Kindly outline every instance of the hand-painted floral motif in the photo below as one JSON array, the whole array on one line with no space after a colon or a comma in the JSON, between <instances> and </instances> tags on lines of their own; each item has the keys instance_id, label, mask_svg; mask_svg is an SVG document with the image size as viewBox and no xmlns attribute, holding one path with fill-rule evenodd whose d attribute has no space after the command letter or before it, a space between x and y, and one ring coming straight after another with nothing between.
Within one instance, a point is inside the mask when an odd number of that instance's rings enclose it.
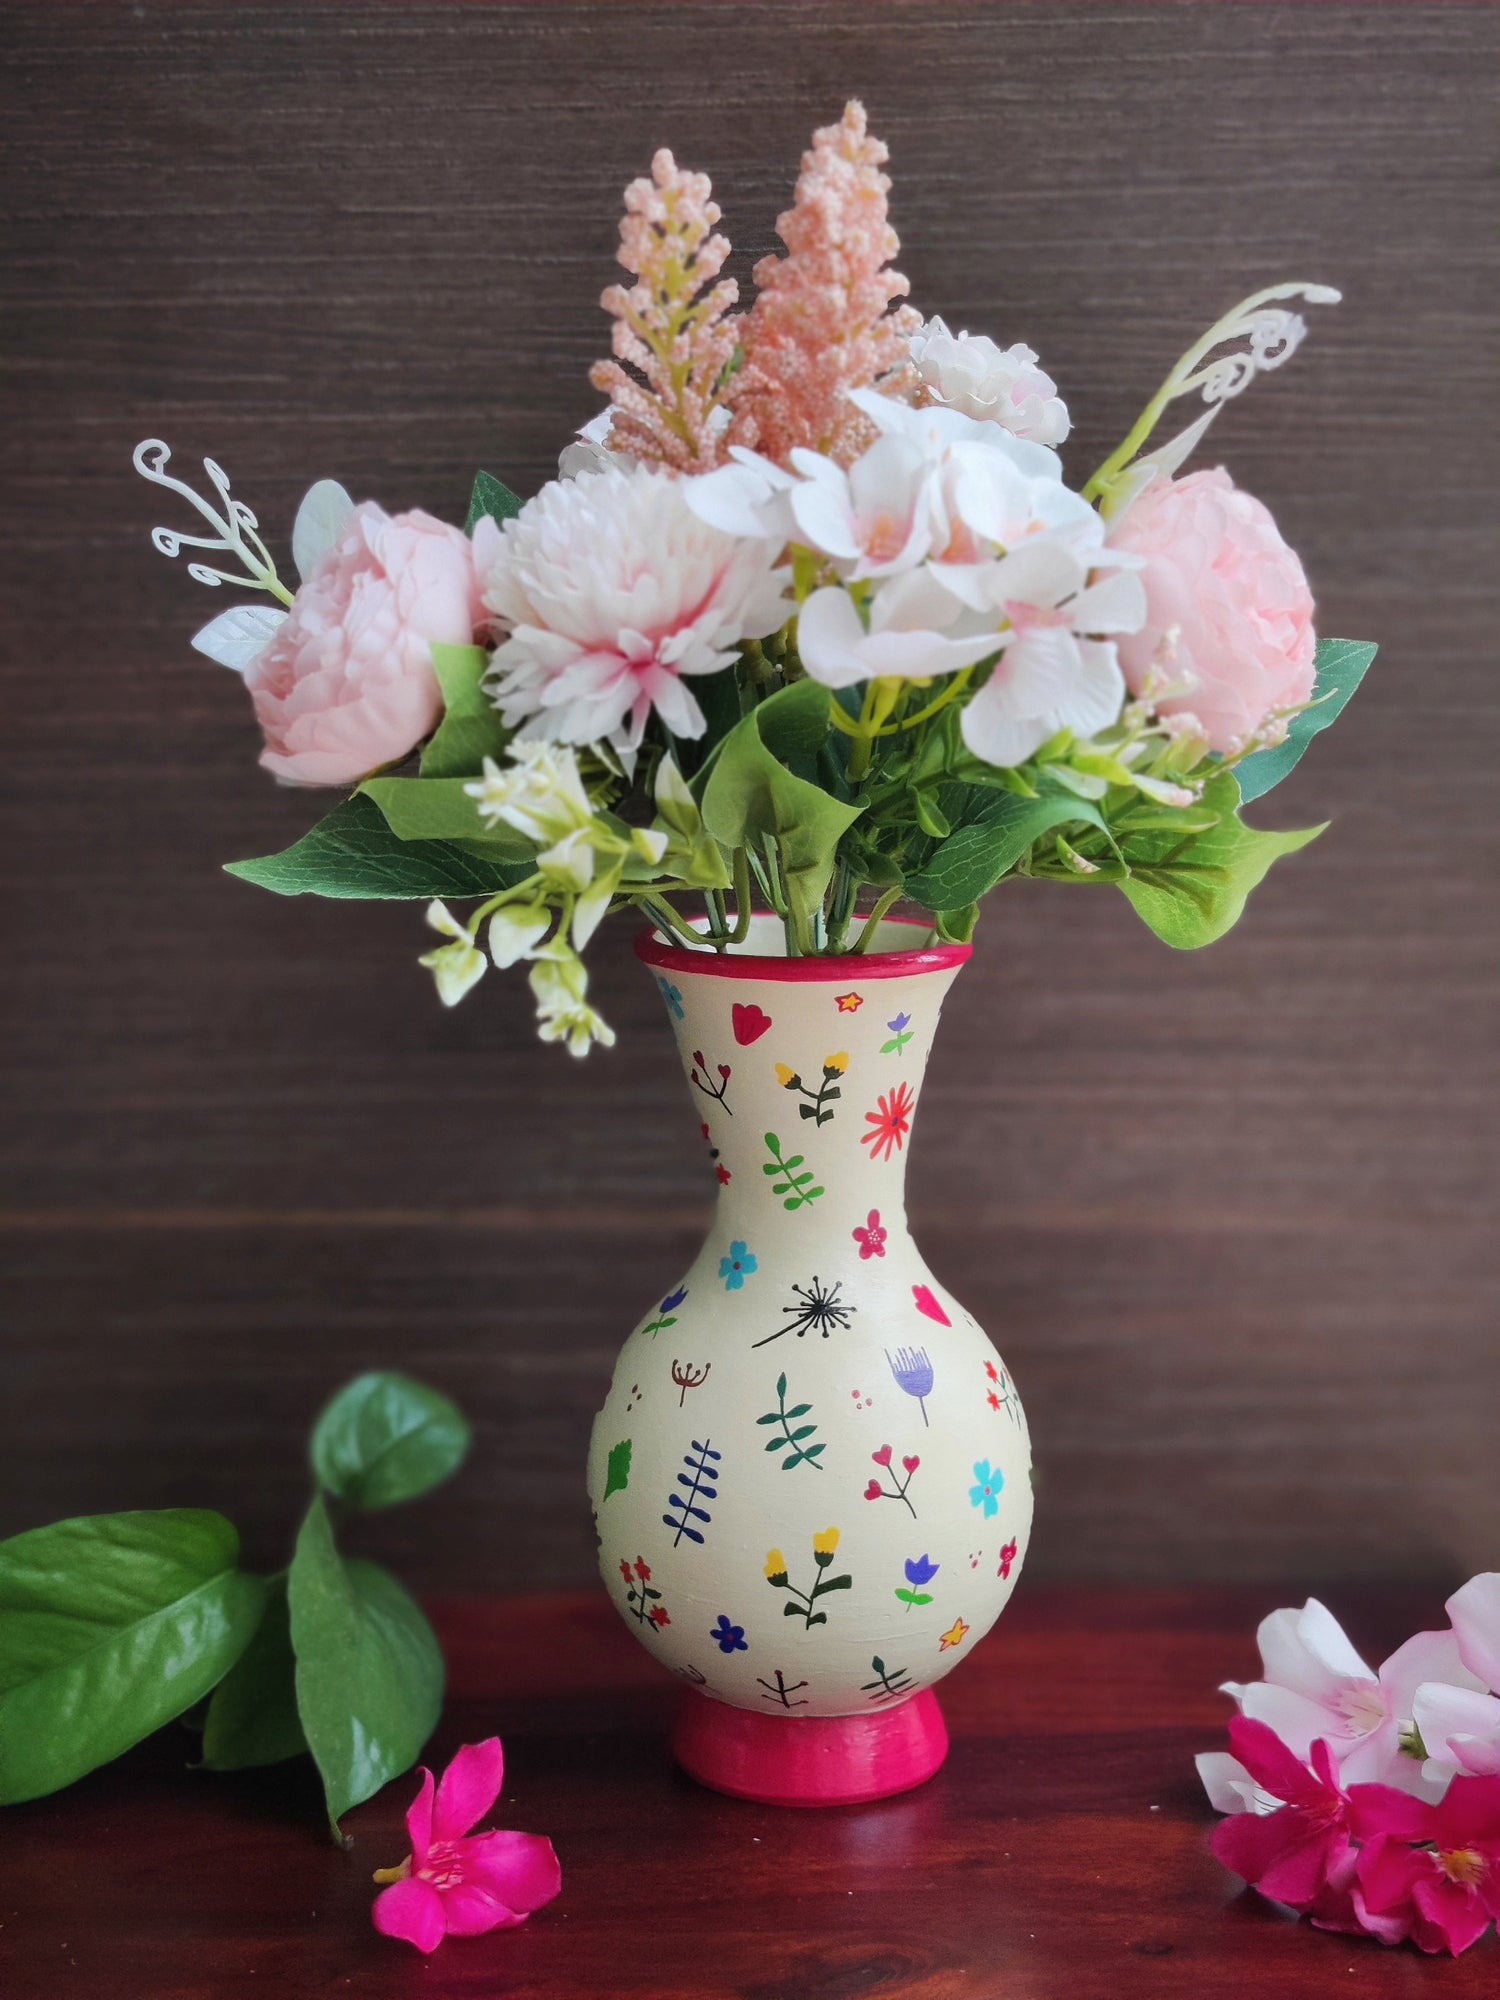
<instances>
[{"instance_id":1,"label":"hand-painted floral motif","mask_svg":"<svg viewBox=\"0 0 1500 2000\"><path fill-rule=\"evenodd\" d=\"M992 1468L988 1458L974 1463L973 1470L975 1483L970 1490L970 1501L973 1506L980 1508L985 1519L993 1518L999 1512L999 1497L1004 1487L1004 1474L999 1468Z\"/></svg>"},{"instance_id":2,"label":"hand-painted floral motif","mask_svg":"<svg viewBox=\"0 0 1500 2000\"><path fill-rule=\"evenodd\" d=\"M807 1088L799 1073L782 1063L775 1064L777 1077L783 1089L799 1094L808 1101L798 1107L802 1119L814 1119L819 1127L835 1118L831 1105L843 1095L838 1080L847 1072L849 1058L846 1052L836 1052L823 1058L821 1083L816 1092Z\"/></svg>"},{"instance_id":3,"label":"hand-painted floral motif","mask_svg":"<svg viewBox=\"0 0 1500 2000\"><path fill-rule=\"evenodd\" d=\"M908 1490L913 1475L921 1463L917 1455L905 1455L901 1461L906 1478L898 1479L892 1467L893 1447L887 1443L871 1454L873 1462L892 1474L893 1488L887 1489L876 1477L870 1480L865 1490L865 1499L872 1500L887 1497L899 1500L906 1505L912 1518L916 1519L916 1511L908 1495Z\"/></svg>"},{"instance_id":4,"label":"hand-painted floral motif","mask_svg":"<svg viewBox=\"0 0 1500 2000\"><path fill-rule=\"evenodd\" d=\"M680 1388L679 1407L683 1407L688 1390L701 1386L706 1380L712 1366L712 1362L706 1362L699 1368L695 1363L684 1363L674 1359L671 1369L671 1380Z\"/></svg>"},{"instance_id":5,"label":"hand-painted floral motif","mask_svg":"<svg viewBox=\"0 0 1500 2000\"><path fill-rule=\"evenodd\" d=\"M778 1408L757 1418L757 1426L776 1425L779 1433L768 1440L764 1449L769 1453L789 1450L789 1455L782 1461L781 1469L789 1471L805 1461L814 1469L821 1470L818 1460L826 1445L821 1441L809 1445L805 1441L814 1436L818 1426L814 1423L804 1423L794 1430L790 1427L800 1418L807 1416L813 1405L801 1402L791 1407L786 1406L787 1376L782 1372L777 1381Z\"/></svg>"},{"instance_id":6,"label":"hand-painted floral motif","mask_svg":"<svg viewBox=\"0 0 1500 2000\"><path fill-rule=\"evenodd\" d=\"M844 994L835 996L837 1009L841 1013L854 1014L863 1004L863 996L856 992L852 991Z\"/></svg>"},{"instance_id":7,"label":"hand-painted floral motif","mask_svg":"<svg viewBox=\"0 0 1500 2000\"><path fill-rule=\"evenodd\" d=\"M912 1286L913 1301L918 1311L936 1323L946 1327L952 1324L951 1319L928 1285L919 1283Z\"/></svg>"},{"instance_id":8,"label":"hand-painted floral motif","mask_svg":"<svg viewBox=\"0 0 1500 2000\"><path fill-rule=\"evenodd\" d=\"M647 1323L641 1331L654 1337L658 1332L676 1324L676 1310L685 1300L688 1294L688 1287L682 1286L669 1293L660 1303L656 1317Z\"/></svg>"},{"instance_id":9,"label":"hand-painted floral motif","mask_svg":"<svg viewBox=\"0 0 1500 2000\"><path fill-rule=\"evenodd\" d=\"M651 1586L651 1568L638 1556L633 1565L623 1559L618 1566L627 1587L626 1603L629 1613L644 1630L659 1630L670 1624L671 1620L661 1600L662 1593Z\"/></svg>"},{"instance_id":10,"label":"hand-painted floral motif","mask_svg":"<svg viewBox=\"0 0 1500 2000\"><path fill-rule=\"evenodd\" d=\"M942 1565L931 1562L925 1553L919 1557L906 1559L904 1569L907 1580L907 1588L897 1587L894 1593L898 1600L906 1604L908 1612L914 1607L921 1607L933 1602L932 1595L923 1588L938 1572Z\"/></svg>"},{"instance_id":11,"label":"hand-painted floral motif","mask_svg":"<svg viewBox=\"0 0 1500 2000\"><path fill-rule=\"evenodd\" d=\"M613 1446L608 1454L605 1485L602 1500L607 1500L614 1492L628 1490L633 1446L631 1439L627 1438Z\"/></svg>"},{"instance_id":12,"label":"hand-painted floral motif","mask_svg":"<svg viewBox=\"0 0 1500 2000\"><path fill-rule=\"evenodd\" d=\"M776 1669L774 1684L763 1679L758 1679L758 1685L765 1690L762 1698L776 1703L785 1709L808 1705L806 1698L794 1701L791 1697L810 1684L805 1679L792 1684L786 1682L784 1670Z\"/></svg>"},{"instance_id":13,"label":"hand-painted floral motif","mask_svg":"<svg viewBox=\"0 0 1500 2000\"><path fill-rule=\"evenodd\" d=\"M903 1082L893 1092L880 1094L877 1110L865 1113L865 1121L872 1129L861 1135L861 1142L871 1147L871 1159L890 1159L894 1153L902 1150L909 1130L915 1099L909 1085Z\"/></svg>"},{"instance_id":14,"label":"hand-painted floral motif","mask_svg":"<svg viewBox=\"0 0 1500 2000\"><path fill-rule=\"evenodd\" d=\"M700 1521L706 1529L711 1519L709 1504L717 1500L721 1452L710 1448L709 1442L693 1440L691 1452L683 1461L686 1471L677 1473L676 1484L685 1489L685 1497L674 1492L669 1497L663 1522L673 1533L673 1547L678 1547L684 1536L699 1546L704 1543L705 1534L691 1523Z\"/></svg>"},{"instance_id":15,"label":"hand-painted floral motif","mask_svg":"<svg viewBox=\"0 0 1500 2000\"><path fill-rule=\"evenodd\" d=\"M710 1128L706 1121L700 1124L700 1133L708 1146L710 1159L714 1162L717 1181L721 1187L728 1184L732 1178L731 1172L722 1162L719 1149L713 1145Z\"/></svg>"},{"instance_id":16,"label":"hand-painted floral motif","mask_svg":"<svg viewBox=\"0 0 1500 2000\"><path fill-rule=\"evenodd\" d=\"M897 1385L905 1392L918 1400L925 1427L929 1423L924 1401L932 1391L934 1379L933 1366L925 1349L918 1350L902 1347L897 1349L894 1357L887 1351L886 1357Z\"/></svg>"},{"instance_id":17,"label":"hand-painted floral motif","mask_svg":"<svg viewBox=\"0 0 1500 2000\"><path fill-rule=\"evenodd\" d=\"M859 1245L861 1261L884 1257L888 1231L881 1223L878 1209L871 1209L865 1226L856 1226L852 1232L853 1240Z\"/></svg>"},{"instance_id":18,"label":"hand-painted floral motif","mask_svg":"<svg viewBox=\"0 0 1500 2000\"><path fill-rule=\"evenodd\" d=\"M799 1153L783 1158L780 1139L773 1132L764 1134L764 1144L773 1158L763 1165L762 1172L773 1179L773 1192L783 1197L783 1207L790 1212L810 1204L826 1192L822 1185L808 1185L814 1181L813 1170L796 1171L804 1166L804 1156Z\"/></svg>"},{"instance_id":19,"label":"hand-painted floral motif","mask_svg":"<svg viewBox=\"0 0 1500 2000\"><path fill-rule=\"evenodd\" d=\"M1020 1403L1012 1381L1004 1365L986 1361L985 1372L991 1385L986 1398L990 1408L997 1411L1003 1410L1016 1424L1021 1422Z\"/></svg>"},{"instance_id":20,"label":"hand-painted floral motif","mask_svg":"<svg viewBox=\"0 0 1500 2000\"><path fill-rule=\"evenodd\" d=\"M827 1613L814 1609L817 1598L830 1592L852 1589L852 1578L847 1574L831 1577L826 1574L833 1561L841 1538L839 1529L830 1527L813 1535L813 1551L816 1574L811 1589L805 1592L791 1584L784 1555L775 1549L768 1552L765 1569L766 1579L773 1588L788 1591L792 1600L783 1606L784 1616L802 1616L807 1627L827 1622Z\"/></svg>"},{"instance_id":21,"label":"hand-painted floral motif","mask_svg":"<svg viewBox=\"0 0 1500 2000\"><path fill-rule=\"evenodd\" d=\"M748 1277L754 1275L758 1268L757 1258L748 1249L744 1240L731 1241L727 1255L720 1257L719 1275L727 1292L742 1289Z\"/></svg>"},{"instance_id":22,"label":"hand-painted floral motif","mask_svg":"<svg viewBox=\"0 0 1500 2000\"><path fill-rule=\"evenodd\" d=\"M757 1348L766 1345L790 1332L801 1338L809 1331L816 1330L826 1339L832 1330L846 1328L857 1307L840 1303L841 1280L825 1287L815 1273L809 1286L793 1285L794 1300L782 1308L783 1315L790 1315L785 1324L752 1345Z\"/></svg>"},{"instance_id":23,"label":"hand-painted floral motif","mask_svg":"<svg viewBox=\"0 0 1500 2000\"><path fill-rule=\"evenodd\" d=\"M913 1038L913 1031L910 1026L911 1016L904 1012L900 1012L886 1024L892 1033L892 1038L881 1045L880 1053L903 1055L906 1047Z\"/></svg>"},{"instance_id":24,"label":"hand-painted floral motif","mask_svg":"<svg viewBox=\"0 0 1500 2000\"><path fill-rule=\"evenodd\" d=\"M727 1116L733 1113L726 1100L727 1087L732 1073L730 1065L720 1064L715 1066L718 1078L717 1087L709 1079L710 1066L701 1052L694 1050L692 1057L691 1082L694 1087L720 1104Z\"/></svg>"},{"instance_id":25,"label":"hand-painted floral motif","mask_svg":"<svg viewBox=\"0 0 1500 2000\"><path fill-rule=\"evenodd\" d=\"M1011 1573L1018 1550L1018 1542L1013 1538L1004 1544L1000 1551L999 1565L997 1573L1001 1580L1007 1580Z\"/></svg>"},{"instance_id":26,"label":"hand-painted floral motif","mask_svg":"<svg viewBox=\"0 0 1500 2000\"><path fill-rule=\"evenodd\" d=\"M756 1004L735 1003L732 1008L732 1028L736 1043L742 1047L751 1045L762 1037L772 1026L772 1019Z\"/></svg>"},{"instance_id":27,"label":"hand-painted floral motif","mask_svg":"<svg viewBox=\"0 0 1500 2000\"><path fill-rule=\"evenodd\" d=\"M672 1016L679 1021L685 1018L685 1009L680 988L664 979L658 978L658 985Z\"/></svg>"},{"instance_id":28,"label":"hand-painted floral motif","mask_svg":"<svg viewBox=\"0 0 1500 2000\"><path fill-rule=\"evenodd\" d=\"M955 1620L954 1625L940 1637L940 1652L945 1652L960 1645L967 1636L970 1626L960 1617Z\"/></svg>"},{"instance_id":29,"label":"hand-painted floral motif","mask_svg":"<svg viewBox=\"0 0 1500 2000\"><path fill-rule=\"evenodd\" d=\"M726 1614L720 1613L715 1627L708 1634L718 1645L721 1652L727 1655L735 1652L748 1650L743 1627L732 1623Z\"/></svg>"},{"instance_id":30,"label":"hand-painted floral motif","mask_svg":"<svg viewBox=\"0 0 1500 2000\"><path fill-rule=\"evenodd\" d=\"M872 1703L876 1704L899 1699L911 1691L911 1683L906 1668L887 1669L882 1657L874 1656L871 1661L871 1666L877 1678L869 1683L862 1684L861 1691L868 1694Z\"/></svg>"}]
</instances>

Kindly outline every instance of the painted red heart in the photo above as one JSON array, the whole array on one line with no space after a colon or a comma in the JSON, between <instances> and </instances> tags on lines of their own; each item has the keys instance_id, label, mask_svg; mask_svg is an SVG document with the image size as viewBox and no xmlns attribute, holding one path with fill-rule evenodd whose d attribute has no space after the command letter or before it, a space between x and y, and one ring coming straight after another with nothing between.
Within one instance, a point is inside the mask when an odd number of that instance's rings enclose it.
<instances>
[{"instance_id":1,"label":"painted red heart","mask_svg":"<svg viewBox=\"0 0 1500 2000\"><path fill-rule=\"evenodd\" d=\"M772 1026L772 1019L756 1004L734 1003L732 1010L733 1031L736 1042L741 1046L749 1046L762 1037Z\"/></svg>"},{"instance_id":2,"label":"painted red heart","mask_svg":"<svg viewBox=\"0 0 1500 2000\"><path fill-rule=\"evenodd\" d=\"M864 1497L868 1500L875 1500L882 1497L882 1489L877 1481L872 1479L867 1486Z\"/></svg>"},{"instance_id":3,"label":"painted red heart","mask_svg":"<svg viewBox=\"0 0 1500 2000\"><path fill-rule=\"evenodd\" d=\"M936 1322L946 1326L951 1326L952 1322L927 1285L917 1284L912 1287L914 1302L919 1311Z\"/></svg>"},{"instance_id":4,"label":"painted red heart","mask_svg":"<svg viewBox=\"0 0 1500 2000\"><path fill-rule=\"evenodd\" d=\"M889 1467L893 1454L893 1448L889 1444L885 1444L871 1454L873 1462L885 1467Z\"/></svg>"},{"instance_id":5,"label":"painted red heart","mask_svg":"<svg viewBox=\"0 0 1500 2000\"><path fill-rule=\"evenodd\" d=\"M919 1456L904 1456L902 1461L904 1469L909 1473L913 1473L918 1468L920 1461Z\"/></svg>"}]
</instances>

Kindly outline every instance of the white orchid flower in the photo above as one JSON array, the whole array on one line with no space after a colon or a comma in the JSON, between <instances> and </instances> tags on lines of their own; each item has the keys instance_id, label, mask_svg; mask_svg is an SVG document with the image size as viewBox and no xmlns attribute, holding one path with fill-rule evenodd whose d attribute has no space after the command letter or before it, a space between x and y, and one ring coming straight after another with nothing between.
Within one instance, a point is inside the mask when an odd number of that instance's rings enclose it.
<instances>
[{"instance_id":1,"label":"white orchid flower","mask_svg":"<svg viewBox=\"0 0 1500 2000\"><path fill-rule=\"evenodd\" d=\"M888 580L873 594L868 630L852 597L840 586L826 586L813 592L803 605L798 622L798 653L809 676L836 689L879 677L924 681L959 670L997 652L1001 636L993 629L950 636L946 629L963 615L963 607L927 571L914 571Z\"/></svg>"}]
</instances>

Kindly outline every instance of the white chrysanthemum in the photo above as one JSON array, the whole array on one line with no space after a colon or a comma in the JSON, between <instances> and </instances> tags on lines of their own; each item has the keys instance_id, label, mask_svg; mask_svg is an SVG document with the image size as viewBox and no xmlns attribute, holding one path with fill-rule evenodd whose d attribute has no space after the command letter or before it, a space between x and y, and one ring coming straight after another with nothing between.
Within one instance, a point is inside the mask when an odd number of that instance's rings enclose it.
<instances>
[{"instance_id":1,"label":"white chrysanthemum","mask_svg":"<svg viewBox=\"0 0 1500 2000\"><path fill-rule=\"evenodd\" d=\"M941 318L933 317L911 338L910 357L929 393L946 406L978 419L995 422L1017 437L1050 446L1061 443L1070 431L1070 420L1066 405L1057 395L1055 382L1039 367L1037 354L1022 343L1003 350L987 336L951 333Z\"/></svg>"},{"instance_id":2,"label":"white chrysanthemum","mask_svg":"<svg viewBox=\"0 0 1500 2000\"><path fill-rule=\"evenodd\" d=\"M705 732L704 716L685 679L730 665L740 640L768 636L788 614L772 544L734 538L698 518L685 503L683 480L643 466L631 472L603 471L550 483L509 522L480 521L473 544L485 604L508 632L492 661L489 683L497 708L522 739L584 743L608 741L627 751L637 748L652 708L675 734L694 738Z\"/></svg>"}]
</instances>

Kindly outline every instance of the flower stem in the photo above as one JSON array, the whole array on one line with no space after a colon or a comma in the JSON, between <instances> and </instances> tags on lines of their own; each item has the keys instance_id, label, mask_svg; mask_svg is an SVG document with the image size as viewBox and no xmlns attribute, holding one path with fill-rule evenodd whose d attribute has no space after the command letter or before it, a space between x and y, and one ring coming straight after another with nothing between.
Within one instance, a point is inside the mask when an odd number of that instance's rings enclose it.
<instances>
[{"instance_id":1,"label":"flower stem","mask_svg":"<svg viewBox=\"0 0 1500 2000\"><path fill-rule=\"evenodd\" d=\"M885 891L871 910L861 931L852 948L853 954L863 954L868 952L879 924L901 895L901 889L899 885Z\"/></svg>"}]
</instances>

